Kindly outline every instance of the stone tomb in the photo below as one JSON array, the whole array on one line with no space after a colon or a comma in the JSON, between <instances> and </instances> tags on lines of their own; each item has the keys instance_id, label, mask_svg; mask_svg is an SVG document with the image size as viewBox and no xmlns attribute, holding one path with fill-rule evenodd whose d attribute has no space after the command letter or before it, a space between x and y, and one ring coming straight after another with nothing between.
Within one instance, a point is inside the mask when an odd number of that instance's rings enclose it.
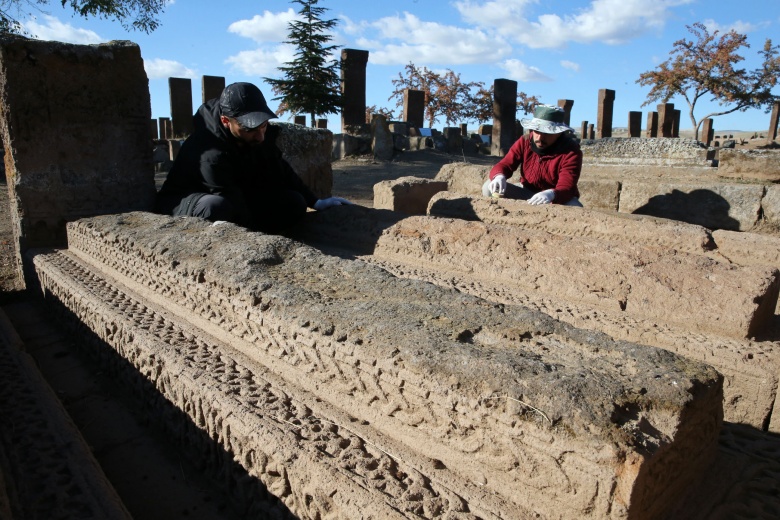
<instances>
[{"instance_id":1,"label":"stone tomb","mask_svg":"<svg viewBox=\"0 0 780 520\"><path fill-rule=\"evenodd\" d=\"M498 304L422 282L398 278L366 263L339 259L285 238L251 233L232 225L133 213L82 220L68 225L68 250L30 254L46 297L81 329L88 328L97 339L95 348L113 349L127 361L126 369L142 372L153 387L234 456L234 460L302 518L334 516L508 518L656 518L683 493L712 456L722 418L722 378L714 369L660 349L615 341L604 335L578 329L527 308Z\"/></svg>"}]
</instances>

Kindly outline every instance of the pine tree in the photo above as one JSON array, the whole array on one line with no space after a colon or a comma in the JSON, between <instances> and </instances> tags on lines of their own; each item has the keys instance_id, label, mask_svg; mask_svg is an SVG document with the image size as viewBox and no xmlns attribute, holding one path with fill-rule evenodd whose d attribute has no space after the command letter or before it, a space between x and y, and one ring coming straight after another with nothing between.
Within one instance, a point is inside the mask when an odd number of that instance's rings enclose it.
<instances>
[{"instance_id":1,"label":"pine tree","mask_svg":"<svg viewBox=\"0 0 780 520\"><path fill-rule=\"evenodd\" d=\"M292 0L303 7L298 12L301 19L289 23L288 43L297 47L296 58L278 69L284 74L283 79L263 78L271 86L274 93L280 95L273 100L280 101L279 115L289 110L294 114L301 113L310 114L312 127L316 126L316 116L338 112L343 104L340 89L339 64L337 60L330 57L339 46L326 44L333 39L327 32L337 25L337 19L322 20L321 16L328 9L317 6L318 0Z\"/></svg>"}]
</instances>

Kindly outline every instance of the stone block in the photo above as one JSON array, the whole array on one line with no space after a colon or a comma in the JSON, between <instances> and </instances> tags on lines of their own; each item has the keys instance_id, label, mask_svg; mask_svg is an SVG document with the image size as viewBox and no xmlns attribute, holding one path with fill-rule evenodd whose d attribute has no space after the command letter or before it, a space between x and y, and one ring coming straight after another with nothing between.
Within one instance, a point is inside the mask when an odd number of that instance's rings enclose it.
<instances>
[{"instance_id":1,"label":"stone block","mask_svg":"<svg viewBox=\"0 0 780 520\"><path fill-rule=\"evenodd\" d=\"M410 137L408 141L409 145L409 150L423 150L427 148L432 148L432 142L430 137L420 136L416 136L414 137Z\"/></svg>"},{"instance_id":2,"label":"stone block","mask_svg":"<svg viewBox=\"0 0 780 520\"><path fill-rule=\"evenodd\" d=\"M374 193L373 207L377 209L386 209L411 215L425 215L430 200L436 193L447 190L447 183L442 181L433 181L429 179L410 177L402 177L397 179L384 181L375 184L373 189Z\"/></svg>"},{"instance_id":3,"label":"stone block","mask_svg":"<svg viewBox=\"0 0 780 520\"><path fill-rule=\"evenodd\" d=\"M482 196L482 186L488 178L491 166L481 166L463 162L456 162L443 165L435 177L436 181L443 181L447 183L449 191L465 195Z\"/></svg>"},{"instance_id":4,"label":"stone block","mask_svg":"<svg viewBox=\"0 0 780 520\"><path fill-rule=\"evenodd\" d=\"M716 252L721 255L729 261L739 265L761 265L770 266L780 269L780 237L747 232L739 232L723 230L714 230L712 235L716 245Z\"/></svg>"},{"instance_id":5,"label":"stone block","mask_svg":"<svg viewBox=\"0 0 780 520\"><path fill-rule=\"evenodd\" d=\"M371 147L370 138L363 136L358 136L346 134L337 134L333 136L332 160L340 160L348 156L359 155L370 153Z\"/></svg>"},{"instance_id":6,"label":"stone block","mask_svg":"<svg viewBox=\"0 0 780 520\"><path fill-rule=\"evenodd\" d=\"M662 517L712 459L721 424L723 379L713 368L659 349L619 341L572 327L530 309L497 304L422 282L397 278L377 267L324 254L283 237L249 233L232 224L212 225L201 220L132 213L69 223L69 251L41 253L33 258L44 290L69 309L66 314L126 359L129 370L141 370L157 393L174 403L297 516L456 516L465 512L482 517L630 518L635 516ZM159 419L178 420L176 413Z\"/></svg>"},{"instance_id":7,"label":"stone block","mask_svg":"<svg viewBox=\"0 0 780 520\"><path fill-rule=\"evenodd\" d=\"M719 177L758 181L766 183L775 183L780 182L780 151L774 150L740 150L723 148L718 151L718 162L717 173Z\"/></svg>"},{"instance_id":8,"label":"stone block","mask_svg":"<svg viewBox=\"0 0 780 520\"><path fill-rule=\"evenodd\" d=\"M780 185L767 186L765 194L761 201L761 209L765 218L771 226L780 228Z\"/></svg>"},{"instance_id":9,"label":"stone block","mask_svg":"<svg viewBox=\"0 0 780 520\"><path fill-rule=\"evenodd\" d=\"M764 187L759 185L697 184L684 184L627 180L622 184L619 211L625 213L632 213L648 215L696 224L712 229L721 229L747 231L753 229L757 223L763 195Z\"/></svg>"},{"instance_id":10,"label":"stone block","mask_svg":"<svg viewBox=\"0 0 780 520\"><path fill-rule=\"evenodd\" d=\"M449 270L466 272L477 278L499 279L527 291L544 294L562 301L586 303L591 306L676 326L698 332L708 332L736 338L744 338L755 335L771 321L780 291L780 273L774 268L733 266L699 255L641 247L635 243L620 243L589 238L557 236L546 232L483 223L431 217L411 217L401 221L382 233L373 255L382 258L403 255L423 265L433 263L447 266ZM572 220L579 217L573 208L569 208Z\"/></svg>"},{"instance_id":11,"label":"stone block","mask_svg":"<svg viewBox=\"0 0 780 520\"><path fill-rule=\"evenodd\" d=\"M621 185L619 181L613 180L600 180L596 179L590 180L581 178L578 182L578 188L580 192L579 200L586 208L610 211L618 211L619 204Z\"/></svg>"},{"instance_id":12,"label":"stone block","mask_svg":"<svg viewBox=\"0 0 780 520\"><path fill-rule=\"evenodd\" d=\"M700 226L646 216L603 212L557 205L532 206L523 201L507 199L488 199L481 195L477 197L465 197L451 191L435 195L429 204L428 215L473 220L530 230L543 231L559 236L588 238L639 245L664 251L671 250L697 254L702 254L714 247L712 236L708 230Z\"/></svg>"},{"instance_id":13,"label":"stone block","mask_svg":"<svg viewBox=\"0 0 780 520\"><path fill-rule=\"evenodd\" d=\"M692 139L666 138L617 138L611 137L591 141L581 142L581 147L583 154L583 162L597 162L601 163L670 165L702 165L707 162L707 148L697 141Z\"/></svg>"},{"instance_id":14,"label":"stone block","mask_svg":"<svg viewBox=\"0 0 780 520\"><path fill-rule=\"evenodd\" d=\"M276 143L284 158L312 192L320 198L325 198L331 195L333 180L333 176L331 164L331 156L333 148L333 135L328 129L316 129L288 123L274 123L282 128Z\"/></svg>"},{"instance_id":15,"label":"stone block","mask_svg":"<svg viewBox=\"0 0 780 520\"><path fill-rule=\"evenodd\" d=\"M382 160L388 160L392 159L394 151L393 139L393 135L390 131L385 117L381 115L374 115L371 122L371 148L375 158Z\"/></svg>"}]
</instances>

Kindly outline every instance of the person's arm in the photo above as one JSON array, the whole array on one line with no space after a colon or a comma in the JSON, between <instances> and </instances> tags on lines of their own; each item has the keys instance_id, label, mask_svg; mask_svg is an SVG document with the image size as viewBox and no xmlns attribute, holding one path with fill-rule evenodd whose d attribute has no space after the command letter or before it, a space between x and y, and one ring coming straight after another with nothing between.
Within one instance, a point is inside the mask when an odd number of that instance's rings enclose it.
<instances>
[{"instance_id":1,"label":"person's arm","mask_svg":"<svg viewBox=\"0 0 780 520\"><path fill-rule=\"evenodd\" d=\"M492 180L498 175L503 175L506 179L511 178L513 173L520 167L523 158L522 143L523 138L522 137L515 142L507 153L491 170L489 176L490 180Z\"/></svg>"},{"instance_id":2,"label":"person's arm","mask_svg":"<svg viewBox=\"0 0 780 520\"><path fill-rule=\"evenodd\" d=\"M581 173L582 165L582 152L579 150L567 152L559 163L558 179L554 190L555 196L553 202L559 204L565 204L578 195L577 184Z\"/></svg>"}]
</instances>

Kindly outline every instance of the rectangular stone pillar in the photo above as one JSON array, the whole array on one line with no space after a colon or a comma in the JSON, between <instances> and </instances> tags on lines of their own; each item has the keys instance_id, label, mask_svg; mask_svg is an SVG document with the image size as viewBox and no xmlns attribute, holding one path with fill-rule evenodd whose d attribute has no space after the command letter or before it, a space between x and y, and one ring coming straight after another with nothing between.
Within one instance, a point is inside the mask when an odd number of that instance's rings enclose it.
<instances>
[{"instance_id":1,"label":"rectangular stone pillar","mask_svg":"<svg viewBox=\"0 0 780 520\"><path fill-rule=\"evenodd\" d=\"M582 121L580 131L580 138L583 139L588 139L588 121Z\"/></svg>"},{"instance_id":2,"label":"rectangular stone pillar","mask_svg":"<svg viewBox=\"0 0 780 520\"><path fill-rule=\"evenodd\" d=\"M223 77L203 75L202 78L202 102L204 103L212 99L219 98L225 87L225 78Z\"/></svg>"},{"instance_id":3,"label":"rectangular stone pillar","mask_svg":"<svg viewBox=\"0 0 780 520\"><path fill-rule=\"evenodd\" d=\"M468 127L466 123L461 123L460 126L461 136L466 137L468 136Z\"/></svg>"},{"instance_id":4,"label":"rectangular stone pillar","mask_svg":"<svg viewBox=\"0 0 780 520\"><path fill-rule=\"evenodd\" d=\"M634 137L638 138L641 137L641 124L642 112L638 111L630 111L628 119L628 136L633 138Z\"/></svg>"},{"instance_id":5,"label":"rectangular stone pillar","mask_svg":"<svg viewBox=\"0 0 780 520\"><path fill-rule=\"evenodd\" d=\"M702 128L701 135L699 140L709 147L712 141L714 133L713 126L713 120L710 118L705 118L702 122Z\"/></svg>"},{"instance_id":6,"label":"rectangular stone pillar","mask_svg":"<svg viewBox=\"0 0 780 520\"><path fill-rule=\"evenodd\" d=\"M403 116L402 120L410 125L411 127L420 128L424 127L424 112L425 106L424 99L425 95L423 91L410 89L404 89L403 108Z\"/></svg>"},{"instance_id":7,"label":"rectangular stone pillar","mask_svg":"<svg viewBox=\"0 0 780 520\"><path fill-rule=\"evenodd\" d=\"M366 68L369 52L365 50L347 49L342 49L341 56L341 86L344 105L342 109L342 133L360 133L366 123Z\"/></svg>"},{"instance_id":8,"label":"rectangular stone pillar","mask_svg":"<svg viewBox=\"0 0 780 520\"><path fill-rule=\"evenodd\" d=\"M564 123L570 126L570 120L571 110L573 106L574 101L566 99L558 99L558 106L564 110Z\"/></svg>"},{"instance_id":9,"label":"rectangular stone pillar","mask_svg":"<svg viewBox=\"0 0 780 520\"><path fill-rule=\"evenodd\" d=\"M679 130L681 114L680 110L674 109L673 114L672 137L679 138Z\"/></svg>"},{"instance_id":10,"label":"rectangular stone pillar","mask_svg":"<svg viewBox=\"0 0 780 520\"><path fill-rule=\"evenodd\" d=\"M494 84L493 113L493 126L491 148L491 155L502 156L506 154L511 146L514 142L517 101L517 82L513 80L503 79L495 79Z\"/></svg>"},{"instance_id":11,"label":"rectangular stone pillar","mask_svg":"<svg viewBox=\"0 0 780 520\"><path fill-rule=\"evenodd\" d=\"M672 137L673 133L674 119L674 103L663 103L658 105L657 104L657 109L659 120L659 137Z\"/></svg>"},{"instance_id":12,"label":"rectangular stone pillar","mask_svg":"<svg viewBox=\"0 0 780 520\"><path fill-rule=\"evenodd\" d=\"M658 135L658 112L652 111L648 113L646 131L646 138L656 138Z\"/></svg>"},{"instance_id":13,"label":"rectangular stone pillar","mask_svg":"<svg viewBox=\"0 0 780 520\"><path fill-rule=\"evenodd\" d=\"M598 106L597 124L598 130L598 138L612 137L612 132L613 108L615 96L615 91L608 89L599 89Z\"/></svg>"},{"instance_id":14,"label":"rectangular stone pillar","mask_svg":"<svg viewBox=\"0 0 780 520\"><path fill-rule=\"evenodd\" d=\"M147 77L138 45L125 40L96 45L81 45L30 39L5 35L0 38L0 101L0 135L5 147L5 164L18 273L21 281L22 253L28 249L42 247L64 247L66 243L65 222L91 216L140 210L151 210L155 195L152 147L149 139L151 111Z\"/></svg>"},{"instance_id":15,"label":"rectangular stone pillar","mask_svg":"<svg viewBox=\"0 0 780 520\"><path fill-rule=\"evenodd\" d=\"M169 78L169 90L173 133L172 138L185 138L192 133L193 127L192 85L191 79L187 78Z\"/></svg>"},{"instance_id":16,"label":"rectangular stone pillar","mask_svg":"<svg viewBox=\"0 0 780 520\"><path fill-rule=\"evenodd\" d=\"M594 123L593 125L592 123L588 125L588 139L593 140L595 139L595 132Z\"/></svg>"},{"instance_id":17,"label":"rectangular stone pillar","mask_svg":"<svg viewBox=\"0 0 780 520\"><path fill-rule=\"evenodd\" d=\"M295 116L294 117L294 124L299 125L306 126L306 116L304 115L297 115Z\"/></svg>"},{"instance_id":18,"label":"rectangular stone pillar","mask_svg":"<svg viewBox=\"0 0 780 520\"><path fill-rule=\"evenodd\" d=\"M157 120L152 118L150 121L150 135L152 140L159 140L158 125Z\"/></svg>"},{"instance_id":19,"label":"rectangular stone pillar","mask_svg":"<svg viewBox=\"0 0 780 520\"><path fill-rule=\"evenodd\" d=\"M170 124L170 118L166 117L159 117L158 120L159 127L160 139L171 139Z\"/></svg>"},{"instance_id":20,"label":"rectangular stone pillar","mask_svg":"<svg viewBox=\"0 0 780 520\"><path fill-rule=\"evenodd\" d=\"M327 129L328 121L326 118L321 118L317 119L316 124L318 129Z\"/></svg>"},{"instance_id":21,"label":"rectangular stone pillar","mask_svg":"<svg viewBox=\"0 0 780 520\"><path fill-rule=\"evenodd\" d=\"M770 142L774 141L777 137L778 128L778 124L780 117L780 102L775 102L771 113L769 131L768 129L767 141Z\"/></svg>"}]
</instances>

